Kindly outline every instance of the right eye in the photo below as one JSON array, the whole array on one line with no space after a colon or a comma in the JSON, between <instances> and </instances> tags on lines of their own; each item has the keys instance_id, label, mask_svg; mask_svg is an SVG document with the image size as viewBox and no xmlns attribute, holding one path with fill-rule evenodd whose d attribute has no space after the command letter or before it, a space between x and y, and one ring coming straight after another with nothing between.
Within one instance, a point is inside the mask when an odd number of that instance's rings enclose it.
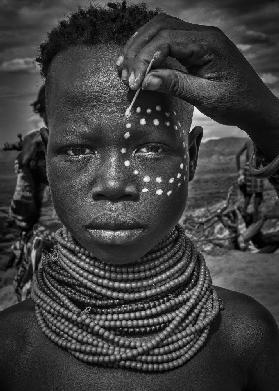
<instances>
[{"instance_id":1,"label":"right eye","mask_svg":"<svg viewBox=\"0 0 279 391\"><path fill-rule=\"evenodd\" d=\"M91 148L83 146L77 146L75 147L71 147L65 150L66 155L71 157L80 158L90 155L95 154L95 153Z\"/></svg>"}]
</instances>

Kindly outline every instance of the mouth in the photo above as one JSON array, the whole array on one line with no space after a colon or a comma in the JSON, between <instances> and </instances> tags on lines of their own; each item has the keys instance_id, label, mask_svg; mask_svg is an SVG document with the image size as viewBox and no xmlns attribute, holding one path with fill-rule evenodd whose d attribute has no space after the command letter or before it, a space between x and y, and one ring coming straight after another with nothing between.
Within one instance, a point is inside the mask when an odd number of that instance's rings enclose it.
<instances>
[{"instance_id":1,"label":"mouth","mask_svg":"<svg viewBox=\"0 0 279 391\"><path fill-rule=\"evenodd\" d=\"M118 245L128 243L138 238L142 234L146 227L138 221L133 217L129 216L121 216L123 217L112 215L100 215L96 217L95 216L94 220L85 226L86 229L89 233L93 240L102 244Z\"/></svg>"}]
</instances>

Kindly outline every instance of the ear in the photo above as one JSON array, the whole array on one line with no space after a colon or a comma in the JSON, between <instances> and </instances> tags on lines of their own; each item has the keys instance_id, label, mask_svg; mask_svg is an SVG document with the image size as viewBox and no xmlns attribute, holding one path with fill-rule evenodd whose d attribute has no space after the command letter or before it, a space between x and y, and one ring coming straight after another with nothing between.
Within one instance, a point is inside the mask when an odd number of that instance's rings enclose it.
<instances>
[{"instance_id":1,"label":"ear","mask_svg":"<svg viewBox=\"0 0 279 391\"><path fill-rule=\"evenodd\" d=\"M45 152L46 154L48 141L49 136L49 132L48 128L44 127L40 129L40 133L42 141L44 146Z\"/></svg>"},{"instance_id":2,"label":"ear","mask_svg":"<svg viewBox=\"0 0 279 391\"><path fill-rule=\"evenodd\" d=\"M188 138L189 152L189 181L191 181L194 177L195 172L197 164L198 154L200 145L203 135L203 128L200 126L195 126L189 134Z\"/></svg>"}]
</instances>

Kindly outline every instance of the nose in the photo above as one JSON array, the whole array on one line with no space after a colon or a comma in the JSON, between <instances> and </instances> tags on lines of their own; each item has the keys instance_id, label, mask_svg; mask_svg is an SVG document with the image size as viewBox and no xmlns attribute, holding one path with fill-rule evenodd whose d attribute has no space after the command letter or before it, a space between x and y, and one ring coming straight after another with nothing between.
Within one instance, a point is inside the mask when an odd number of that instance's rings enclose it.
<instances>
[{"instance_id":1,"label":"nose","mask_svg":"<svg viewBox=\"0 0 279 391\"><path fill-rule=\"evenodd\" d=\"M94 201L103 200L108 200L112 202L125 201L137 201L139 198L139 194L136 183L133 179L130 174L130 168L125 167L122 157L118 158L117 156L107 156L106 160L104 160L92 189L92 195Z\"/></svg>"}]
</instances>

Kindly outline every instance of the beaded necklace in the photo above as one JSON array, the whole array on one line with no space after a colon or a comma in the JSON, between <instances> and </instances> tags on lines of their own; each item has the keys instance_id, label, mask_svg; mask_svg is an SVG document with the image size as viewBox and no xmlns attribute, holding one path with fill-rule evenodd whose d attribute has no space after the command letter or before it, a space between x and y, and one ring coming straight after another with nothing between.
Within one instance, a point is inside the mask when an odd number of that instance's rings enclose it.
<instances>
[{"instance_id":1,"label":"beaded necklace","mask_svg":"<svg viewBox=\"0 0 279 391\"><path fill-rule=\"evenodd\" d=\"M95 258L87 251L76 244L65 228L57 231L54 252L44 254L41 267L34 280L32 296L35 303L36 316L43 333L56 344L83 362L141 371L156 372L170 370L182 365L192 358L205 343L212 323L220 310L221 304L213 287L210 275L203 257L185 235L182 227L176 226L169 236L136 263L123 266L106 264Z\"/></svg>"}]
</instances>

